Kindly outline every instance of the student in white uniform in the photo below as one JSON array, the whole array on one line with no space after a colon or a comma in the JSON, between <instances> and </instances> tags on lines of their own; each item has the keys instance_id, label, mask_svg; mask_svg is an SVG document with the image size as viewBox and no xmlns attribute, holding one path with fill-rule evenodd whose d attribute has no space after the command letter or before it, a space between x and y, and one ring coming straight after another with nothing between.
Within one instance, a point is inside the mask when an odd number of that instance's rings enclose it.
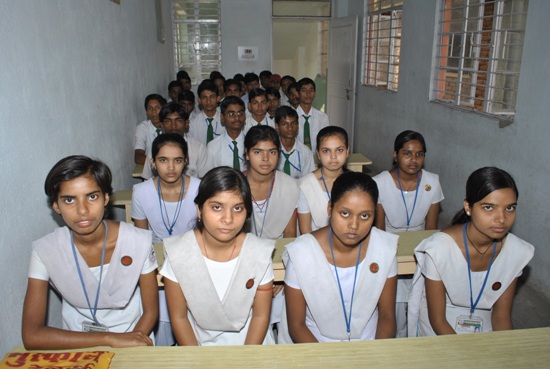
<instances>
[{"instance_id":1,"label":"student in white uniform","mask_svg":"<svg viewBox=\"0 0 550 369\"><path fill-rule=\"evenodd\" d=\"M201 112L196 106L195 95L192 91L188 90L184 90L181 94L178 95L178 102L185 110L189 116L189 120L191 121Z\"/></svg>"},{"instance_id":2,"label":"student in white uniform","mask_svg":"<svg viewBox=\"0 0 550 369\"><path fill-rule=\"evenodd\" d=\"M318 169L302 177L299 182L300 190L300 195L298 207L298 221L301 234L305 234L328 225L329 219L326 209L330 198L330 194L334 182L345 170L346 161L349 154L347 133L343 128L336 126L329 126L322 129L317 136L317 155L320 161L321 165Z\"/></svg>"},{"instance_id":3,"label":"student in white uniform","mask_svg":"<svg viewBox=\"0 0 550 369\"><path fill-rule=\"evenodd\" d=\"M213 167L224 166L229 166L241 171L245 171L247 167L245 158L244 141L245 136L243 132L246 116L244 103L239 97L233 96L227 96L222 102L220 106L221 110L221 118L225 128L225 132L220 136L216 138L208 144L208 150L213 162Z\"/></svg>"},{"instance_id":4,"label":"student in white uniform","mask_svg":"<svg viewBox=\"0 0 550 369\"><path fill-rule=\"evenodd\" d=\"M280 86L281 96L281 101L280 101L282 106L290 106L289 101L289 96L288 98L289 93L288 88L291 84L296 82L295 78L289 75L286 75L281 78Z\"/></svg>"},{"instance_id":5,"label":"student in white uniform","mask_svg":"<svg viewBox=\"0 0 550 369\"><path fill-rule=\"evenodd\" d=\"M379 189L379 202L377 206L377 215L376 224L377 228L391 232L399 232L438 229L438 219L441 202L444 198L438 175L427 171L423 169L426 152L425 140L421 134L410 130L402 131L396 138L394 144L393 161L394 169L385 171L374 177ZM397 337L407 337L407 317L406 313L411 277L400 277L398 281L397 296Z\"/></svg>"},{"instance_id":6,"label":"student in white uniform","mask_svg":"<svg viewBox=\"0 0 550 369\"><path fill-rule=\"evenodd\" d=\"M302 78L297 84L297 90L299 98L299 105L296 109L299 116L300 128L299 127L298 139L306 145L311 148L312 152L316 152L316 138L319 131L330 124L327 114L324 113L314 108L313 104L316 94L316 89L315 82L309 78Z\"/></svg>"},{"instance_id":7,"label":"student in white uniform","mask_svg":"<svg viewBox=\"0 0 550 369\"><path fill-rule=\"evenodd\" d=\"M286 106L279 107L275 114L275 125L281 141L281 155L280 155L277 169L298 180L302 177L312 172L315 168L315 164L311 150L301 142L296 139L298 131L298 116L296 112L293 108Z\"/></svg>"},{"instance_id":8,"label":"student in white uniform","mask_svg":"<svg viewBox=\"0 0 550 369\"><path fill-rule=\"evenodd\" d=\"M309 234L303 235L287 246L283 258L286 269L285 280L286 316L280 326L280 343L292 343L363 340L395 337L395 303L397 264L397 236L379 230L373 226L378 194L376 183L366 174L355 172L346 172L336 179L331 192L331 200L327 209L330 216L329 225ZM289 336L285 334L288 327Z\"/></svg>"},{"instance_id":9,"label":"student in white uniform","mask_svg":"<svg viewBox=\"0 0 550 369\"><path fill-rule=\"evenodd\" d=\"M249 96L248 109L250 113L247 118L244 129L245 135L251 127L256 126L264 125L269 126L274 128L275 126L274 121L269 117L267 113L268 107L268 103L266 91L257 87L249 92Z\"/></svg>"},{"instance_id":10,"label":"student in white uniform","mask_svg":"<svg viewBox=\"0 0 550 369\"><path fill-rule=\"evenodd\" d=\"M189 136L206 145L215 138L219 136L223 133L224 129L220 118L220 114L217 108L218 100L218 89L216 85L213 81L208 79L201 82L198 87L197 92L202 109L202 110L190 123Z\"/></svg>"},{"instance_id":11,"label":"student in white uniform","mask_svg":"<svg viewBox=\"0 0 550 369\"><path fill-rule=\"evenodd\" d=\"M146 97L145 102L144 102L147 119L136 126L134 150L134 159L136 164L144 165L152 142L158 135L162 133L162 123L159 118L159 114L162 107L166 104L166 100L161 95L155 94L151 94Z\"/></svg>"},{"instance_id":12,"label":"student in white uniform","mask_svg":"<svg viewBox=\"0 0 550 369\"><path fill-rule=\"evenodd\" d=\"M218 167L208 172L201 182L195 201L199 217L196 228L182 235L165 239L166 259L161 270L164 280L172 326L178 345L233 345L274 343L273 333L268 329L274 277L271 260L275 241L261 239L244 231L246 220L251 216L252 210L250 189L246 180L241 172L228 167Z\"/></svg>"},{"instance_id":13,"label":"student in white uniform","mask_svg":"<svg viewBox=\"0 0 550 369\"><path fill-rule=\"evenodd\" d=\"M104 163L84 156L69 156L59 161L50 171L45 182L45 190L49 204L62 218L66 225L34 242L29 270L27 290L23 307L22 336L25 348L31 350L68 349L101 346L123 347L152 345L151 332L157 321L158 307L156 269L157 265L151 242L151 232L139 229L129 224L103 219L111 191L111 171ZM49 284L62 296L62 329L46 326Z\"/></svg>"},{"instance_id":14,"label":"student in white uniform","mask_svg":"<svg viewBox=\"0 0 550 369\"><path fill-rule=\"evenodd\" d=\"M516 219L518 192L514 179L505 171L491 166L475 170L468 179L466 186L466 197L461 211L455 215L451 226L446 228L423 241L414 251L418 262L409 301L409 336L420 336L449 334L476 333L512 329L511 311L518 278L534 254L534 247L511 233L510 231Z\"/></svg>"}]
</instances>

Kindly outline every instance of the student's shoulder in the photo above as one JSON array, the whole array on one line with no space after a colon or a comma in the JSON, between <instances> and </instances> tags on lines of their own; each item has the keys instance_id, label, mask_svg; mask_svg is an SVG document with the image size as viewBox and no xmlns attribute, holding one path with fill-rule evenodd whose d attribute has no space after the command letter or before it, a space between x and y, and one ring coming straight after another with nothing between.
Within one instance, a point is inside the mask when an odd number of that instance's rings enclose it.
<instances>
[{"instance_id":1,"label":"student's shoulder","mask_svg":"<svg viewBox=\"0 0 550 369\"><path fill-rule=\"evenodd\" d=\"M136 193L140 193L144 191L150 190L151 188L155 188L154 183L154 178L153 178L146 179L148 180L133 185L132 194L135 195Z\"/></svg>"},{"instance_id":2,"label":"student's shoulder","mask_svg":"<svg viewBox=\"0 0 550 369\"><path fill-rule=\"evenodd\" d=\"M391 174L388 172L390 171L384 171L371 178L378 183L381 183L388 180L389 179L391 179Z\"/></svg>"},{"instance_id":3,"label":"student's shoulder","mask_svg":"<svg viewBox=\"0 0 550 369\"><path fill-rule=\"evenodd\" d=\"M36 240L32 243L33 249L38 250L44 248L51 247L55 247L60 241L65 240L70 240L70 232L68 227L64 226L63 227L59 227L53 230L51 233L47 234L40 238Z\"/></svg>"}]
</instances>

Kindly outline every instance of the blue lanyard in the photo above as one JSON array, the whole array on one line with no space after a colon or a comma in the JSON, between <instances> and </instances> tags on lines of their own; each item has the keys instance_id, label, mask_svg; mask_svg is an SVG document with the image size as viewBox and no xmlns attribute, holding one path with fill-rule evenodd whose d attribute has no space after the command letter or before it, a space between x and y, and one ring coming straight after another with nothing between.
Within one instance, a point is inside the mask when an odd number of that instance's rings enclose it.
<instances>
[{"instance_id":1,"label":"blue lanyard","mask_svg":"<svg viewBox=\"0 0 550 369\"><path fill-rule=\"evenodd\" d=\"M284 152L282 152L285 159L289 161L290 166L300 173L302 172L301 169L301 158L300 151L294 150L288 154L288 158ZM289 160L288 160L290 157L294 152L296 152L298 156L298 167L297 167Z\"/></svg>"},{"instance_id":2,"label":"blue lanyard","mask_svg":"<svg viewBox=\"0 0 550 369\"><path fill-rule=\"evenodd\" d=\"M420 175L421 174L417 173L417 182L415 196L412 210L409 217L409 214L407 205L403 190L401 185L398 172L398 168L396 168L396 175L398 182L403 201L405 206L407 221L407 227L409 227L414 212L418 194L418 192L420 185Z\"/></svg>"},{"instance_id":3,"label":"blue lanyard","mask_svg":"<svg viewBox=\"0 0 550 369\"><path fill-rule=\"evenodd\" d=\"M80 267L77 256L73 233L71 230L70 235L70 240L72 248L74 258L80 281L86 300L89 309L92 316L93 321L96 326L100 326L100 324L96 318L97 308L99 297L101 285L103 268L104 264L106 249L106 241L108 232L108 228L107 224L104 220L103 222L105 229L105 234L103 243L101 260L100 269L100 273L94 306L94 308L92 309L83 279L82 273Z\"/></svg>"},{"instance_id":4,"label":"blue lanyard","mask_svg":"<svg viewBox=\"0 0 550 369\"><path fill-rule=\"evenodd\" d=\"M221 134L222 133L217 133L218 121L212 117L213 120L210 123L212 125L213 131L214 136L220 136ZM208 118L205 118L205 122L207 125L208 127L209 123L207 119ZM214 125L215 122L215 127Z\"/></svg>"},{"instance_id":5,"label":"blue lanyard","mask_svg":"<svg viewBox=\"0 0 550 369\"><path fill-rule=\"evenodd\" d=\"M234 152L234 147L233 149L232 145L228 144L228 146L232 153ZM243 162L244 162L245 158L244 160L244 157L238 156L240 161Z\"/></svg>"},{"instance_id":6,"label":"blue lanyard","mask_svg":"<svg viewBox=\"0 0 550 369\"><path fill-rule=\"evenodd\" d=\"M268 194L268 198L266 200L266 205L265 203L266 208L262 223L262 227L259 234L258 235L258 230L256 224L255 218L253 215L252 217L254 228L254 234L259 237L261 238L262 236L265 222L269 205L269 201L273 190L275 178L276 173L273 173L270 189ZM255 203L257 207L258 205L254 200L253 198L253 203ZM247 174L248 176L248 171Z\"/></svg>"},{"instance_id":7,"label":"blue lanyard","mask_svg":"<svg viewBox=\"0 0 550 369\"><path fill-rule=\"evenodd\" d=\"M360 259L362 248L362 241L360 244L355 269L354 279L351 298L350 307L349 320L347 313L344 300L343 293L334 255L332 243L332 227L330 227L329 232L328 239L332 257L333 265L335 272L340 294L342 307L343 309L347 332L349 342L351 339L351 328L352 310L353 306L356 283L358 271L358 267L360 263Z\"/></svg>"},{"instance_id":8,"label":"blue lanyard","mask_svg":"<svg viewBox=\"0 0 550 369\"><path fill-rule=\"evenodd\" d=\"M176 208L173 220L170 224L170 221L166 207L166 205L162 198L161 194L161 190L160 175L157 182L158 186L157 191L158 196L161 219L165 228L170 236L172 236L173 230L179 216L182 205L184 193L185 183L185 178L182 172L181 179L182 177L182 185L180 195ZM166 214L166 222L164 218L163 208L164 203L164 211Z\"/></svg>"},{"instance_id":9,"label":"blue lanyard","mask_svg":"<svg viewBox=\"0 0 550 369\"><path fill-rule=\"evenodd\" d=\"M487 272L483 283L476 300L474 304L473 297L471 277L471 268L469 252L468 248L466 230L469 223L465 223L463 227L463 241L465 249L466 257L467 261L469 282L470 292L470 317L472 316L478 303L486 285L488 278L494 259L496 251L497 245L496 240L493 245L493 249L491 258Z\"/></svg>"},{"instance_id":10,"label":"blue lanyard","mask_svg":"<svg viewBox=\"0 0 550 369\"><path fill-rule=\"evenodd\" d=\"M329 201L331 200L331 195L329 191L326 183L324 178L324 174L323 167L321 167L321 179L324 185L326 193L327 196Z\"/></svg>"}]
</instances>

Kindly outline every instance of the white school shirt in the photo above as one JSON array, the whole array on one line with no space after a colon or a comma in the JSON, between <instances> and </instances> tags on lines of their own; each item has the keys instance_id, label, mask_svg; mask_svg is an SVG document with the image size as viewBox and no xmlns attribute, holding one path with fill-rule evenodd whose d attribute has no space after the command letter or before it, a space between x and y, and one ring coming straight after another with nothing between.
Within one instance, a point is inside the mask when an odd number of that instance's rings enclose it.
<instances>
[{"instance_id":1,"label":"white school shirt","mask_svg":"<svg viewBox=\"0 0 550 369\"><path fill-rule=\"evenodd\" d=\"M149 147L148 142L152 142L157 135L157 129L150 120L144 120L136 126L135 136L135 140L134 149L137 150L142 150L147 151L148 147Z\"/></svg>"},{"instance_id":2,"label":"white school shirt","mask_svg":"<svg viewBox=\"0 0 550 369\"><path fill-rule=\"evenodd\" d=\"M225 131L221 136L216 138L207 145L208 150L211 157L213 167L224 166L233 167L233 159L234 151L233 139ZM242 132L236 139L240 165L240 170L245 171L247 167L247 161L245 160L244 133Z\"/></svg>"},{"instance_id":3,"label":"white school shirt","mask_svg":"<svg viewBox=\"0 0 550 369\"><path fill-rule=\"evenodd\" d=\"M207 133L208 127L207 116L201 111L190 123L189 136L206 145L207 145ZM222 134L225 130L221 122L220 112L217 110L213 118L212 125L214 133L214 139Z\"/></svg>"},{"instance_id":4,"label":"white school shirt","mask_svg":"<svg viewBox=\"0 0 550 369\"><path fill-rule=\"evenodd\" d=\"M290 168L290 176L296 179L299 179L305 175L315 170L315 165L312 150L304 144L296 139L293 147L290 151L286 151L283 145L281 145L281 154L278 163L277 170L283 172L284 166L286 160L283 153L287 155L293 153L289 156Z\"/></svg>"},{"instance_id":5,"label":"white school shirt","mask_svg":"<svg viewBox=\"0 0 550 369\"><path fill-rule=\"evenodd\" d=\"M305 119L302 115L309 115L310 116L308 120L310 127L311 148L312 152L316 152L316 139L317 135L321 129L330 125L328 115L312 107L309 114L305 113L300 104L296 110L298 114L299 122L299 130L297 139L304 143L304 129Z\"/></svg>"},{"instance_id":6,"label":"white school shirt","mask_svg":"<svg viewBox=\"0 0 550 369\"><path fill-rule=\"evenodd\" d=\"M267 125L273 128L275 128L275 124L273 120L274 119L269 118L268 114L266 112L266 114L262 121L258 122L253 118L251 114L247 115L247 116L244 128L244 132L245 136L246 134L253 126L262 125Z\"/></svg>"}]
</instances>

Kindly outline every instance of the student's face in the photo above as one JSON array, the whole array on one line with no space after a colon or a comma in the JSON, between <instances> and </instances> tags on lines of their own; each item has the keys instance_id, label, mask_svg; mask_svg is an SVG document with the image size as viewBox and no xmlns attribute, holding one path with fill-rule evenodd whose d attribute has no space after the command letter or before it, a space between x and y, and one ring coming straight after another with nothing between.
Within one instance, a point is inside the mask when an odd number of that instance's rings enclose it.
<instances>
[{"instance_id":1,"label":"student's face","mask_svg":"<svg viewBox=\"0 0 550 369\"><path fill-rule=\"evenodd\" d=\"M281 138L288 139L295 139L298 133L299 127L298 121L295 117L290 116L286 117L280 118L280 122L276 126L277 129Z\"/></svg>"},{"instance_id":2,"label":"student's face","mask_svg":"<svg viewBox=\"0 0 550 369\"><path fill-rule=\"evenodd\" d=\"M104 210L109 201L109 195L103 193L101 189L91 176L85 175L68 181L62 182L59 189L58 199L52 206L55 212L61 215L67 226L77 235L83 236L92 234L97 231L103 220Z\"/></svg>"},{"instance_id":3,"label":"student's face","mask_svg":"<svg viewBox=\"0 0 550 369\"><path fill-rule=\"evenodd\" d=\"M299 96L299 100L301 104L311 105L315 99L316 93L314 86L310 84L307 84L302 86L298 92Z\"/></svg>"},{"instance_id":4,"label":"student's face","mask_svg":"<svg viewBox=\"0 0 550 369\"><path fill-rule=\"evenodd\" d=\"M184 91L185 90L191 90L192 86L191 80L189 79L181 79L180 82L182 83Z\"/></svg>"},{"instance_id":5,"label":"student's face","mask_svg":"<svg viewBox=\"0 0 550 369\"><path fill-rule=\"evenodd\" d=\"M179 103L184 109L188 114L191 114L195 108L195 103L190 101L180 100Z\"/></svg>"},{"instance_id":6,"label":"student's face","mask_svg":"<svg viewBox=\"0 0 550 369\"><path fill-rule=\"evenodd\" d=\"M215 113L217 105L218 98L217 95L214 91L204 90L203 92L202 90L200 97L200 101L204 111L212 115Z\"/></svg>"},{"instance_id":7,"label":"student's face","mask_svg":"<svg viewBox=\"0 0 550 369\"><path fill-rule=\"evenodd\" d=\"M266 141L260 141L254 146L248 151L247 149L246 158L249 162L249 170L254 171L259 174L264 175L272 173L276 168L279 156L279 151L275 144L272 141L268 140Z\"/></svg>"},{"instance_id":8,"label":"student's face","mask_svg":"<svg viewBox=\"0 0 550 369\"><path fill-rule=\"evenodd\" d=\"M274 95L267 95L268 99L268 103L269 105L268 109L270 113L272 113L273 116L276 110L280 105L280 99L279 99Z\"/></svg>"},{"instance_id":9,"label":"student's face","mask_svg":"<svg viewBox=\"0 0 550 369\"><path fill-rule=\"evenodd\" d=\"M280 86L284 94L285 93L288 97L288 88L289 86L292 82L292 80L288 79L282 79L280 83Z\"/></svg>"},{"instance_id":10,"label":"student's face","mask_svg":"<svg viewBox=\"0 0 550 369\"><path fill-rule=\"evenodd\" d=\"M369 233L373 224L376 205L368 193L356 189L343 194L333 207L329 201L328 208L328 213L330 217L330 224L332 228L334 236L343 246L350 247L358 246L359 244Z\"/></svg>"},{"instance_id":11,"label":"student's face","mask_svg":"<svg viewBox=\"0 0 550 369\"><path fill-rule=\"evenodd\" d=\"M299 105L299 95L296 89L294 88L293 88L289 90L288 98L291 105L295 107Z\"/></svg>"},{"instance_id":12,"label":"student's face","mask_svg":"<svg viewBox=\"0 0 550 369\"><path fill-rule=\"evenodd\" d=\"M244 96L246 92L248 92L247 86L245 82L243 81L240 82L241 86L241 96Z\"/></svg>"},{"instance_id":13,"label":"student's face","mask_svg":"<svg viewBox=\"0 0 550 369\"><path fill-rule=\"evenodd\" d=\"M176 112L168 114L162 122L163 126L163 130L168 133L174 133L178 134L182 136L189 131L189 125L190 123L188 119L186 120L182 117Z\"/></svg>"},{"instance_id":14,"label":"student's face","mask_svg":"<svg viewBox=\"0 0 550 369\"><path fill-rule=\"evenodd\" d=\"M241 231L245 223L247 214L243 198L240 194L234 191L224 191L216 194L210 198L203 204L202 209L197 208L198 216L201 220L204 226L204 234L206 239L212 238L218 242L229 242L235 239Z\"/></svg>"},{"instance_id":15,"label":"student's face","mask_svg":"<svg viewBox=\"0 0 550 369\"><path fill-rule=\"evenodd\" d=\"M155 127L159 128L160 124L159 118L159 114L162 107L161 103L159 101L155 100L151 100L147 103L146 112L147 118L152 122Z\"/></svg>"},{"instance_id":16,"label":"student's face","mask_svg":"<svg viewBox=\"0 0 550 369\"><path fill-rule=\"evenodd\" d=\"M516 212L517 197L514 191L510 188L506 188L493 191L481 200L475 203L471 207L465 200L464 205L465 211L471 215L470 222L469 234L483 237L488 241L496 239L502 239L510 230L515 222Z\"/></svg>"},{"instance_id":17,"label":"student's face","mask_svg":"<svg viewBox=\"0 0 550 369\"><path fill-rule=\"evenodd\" d=\"M248 106L250 111L254 116L263 118L265 115L267 111L268 107L268 100L267 102L266 96L256 96L251 100L249 101Z\"/></svg>"},{"instance_id":18,"label":"student's face","mask_svg":"<svg viewBox=\"0 0 550 369\"><path fill-rule=\"evenodd\" d=\"M398 170L410 175L414 175L418 173L422 168L424 163L425 155L424 150L420 141L416 140L411 140L404 144L402 148L398 152L394 152L393 156L397 164Z\"/></svg>"},{"instance_id":19,"label":"student's face","mask_svg":"<svg viewBox=\"0 0 550 369\"><path fill-rule=\"evenodd\" d=\"M156 169L159 176L165 183L174 183L178 181L182 174L186 164L186 159L181 147L175 144L168 143L161 147L156 157L150 159L152 167Z\"/></svg>"},{"instance_id":20,"label":"student's face","mask_svg":"<svg viewBox=\"0 0 550 369\"><path fill-rule=\"evenodd\" d=\"M240 131L243 129L246 120L246 116L244 107L237 104L230 104L226 109L224 114L222 115L222 119L227 131L231 130Z\"/></svg>"},{"instance_id":21,"label":"student's face","mask_svg":"<svg viewBox=\"0 0 550 369\"><path fill-rule=\"evenodd\" d=\"M217 87L221 97L225 96L223 87L224 81L223 79L215 79L214 82L215 83Z\"/></svg>"},{"instance_id":22,"label":"student's face","mask_svg":"<svg viewBox=\"0 0 550 369\"><path fill-rule=\"evenodd\" d=\"M328 136L321 140L320 144L317 148L317 153L323 167L329 170L339 170L345 165L349 152L342 137L338 135L332 135Z\"/></svg>"},{"instance_id":23,"label":"student's face","mask_svg":"<svg viewBox=\"0 0 550 369\"><path fill-rule=\"evenodd\" d=\"M255 88L259 88L260 86L258 81L251 81L253 82L246 83L246 87L249 94L251 90Z\"/></svg>"},{"instance_id":24,"label":"student's face","mask_svg":"<svg viewBox=\"0 0 550 369\"><path fill-rule=\"evenodd\" d=\"M266 89L270 87L271 86L271 82L269 78L270 77L262 77L261 80L261 84L264 89Z\"/></svg>"},{"instance_id":25,"label":"student's face","mask_svg":"<svg viewBox=\"0 0 550 369\"><path fill-rule=\"evenodd\" d=\"M226 96L235 96L240 98L241 96L241 88L239 83L239 85L235 84L232 84L228 86L225 92L226 94Z\"/></svg>"},{"instance_id":26,"label":"student's face","mask_svg":"<svg viewBox=\"0 0 550 369\"><path fill-rule=\"evenodd\" d=\"M271 87L275 88L275 89L279 90L281 86L280 81L271 81L270 83Z\"/></svg>"},{"instance_id":27,"label":"student's face","mask_svg":"<svg viewBox=\"0 0 550 369\"><path fill-rule=\"evenodd\" d=\"M177 102L178 100L178 95L183 91L181 87L177 86L176 87L172 87L169 91L169 96L172 101Z\"/></svg>"}]
</instances>

